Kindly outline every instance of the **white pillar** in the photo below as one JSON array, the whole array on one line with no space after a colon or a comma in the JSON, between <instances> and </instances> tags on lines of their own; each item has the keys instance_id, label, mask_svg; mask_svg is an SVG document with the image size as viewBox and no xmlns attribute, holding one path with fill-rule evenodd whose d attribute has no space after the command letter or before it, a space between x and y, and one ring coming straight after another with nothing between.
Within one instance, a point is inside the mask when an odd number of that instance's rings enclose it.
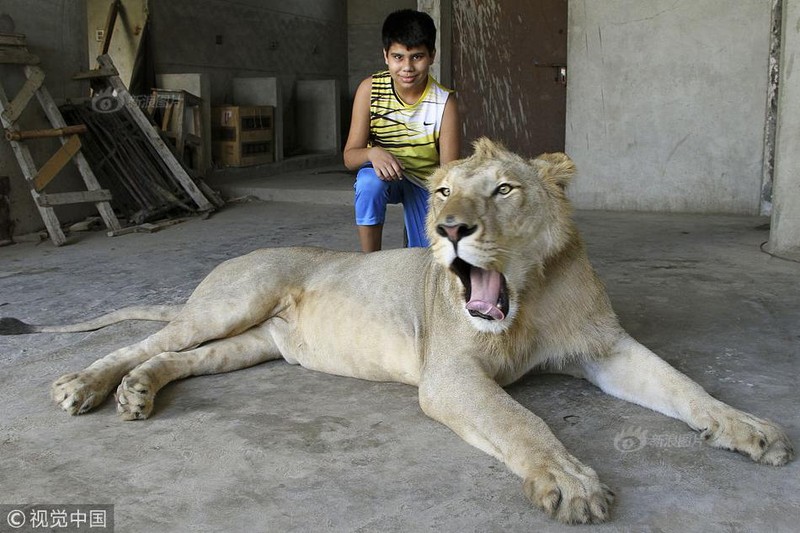
<instances>
[{"instance_id":1,"label":"white pillar","mask_svg":"<svg viewBox=\"0 0 800 533\"><path fill-rule=\"evenodd\" d=\"M430 15L433 19L437 29L436 48L436 59L431 68L431 75L445 87L452 88L452 72L451 59L452 37L452 0L417 0L417 9Z\"/></svg>"},{"instance_id":2,"label":"white pillar","mask_svg":"<svg viewBox=\"0 0 800 533\"><path fill-rule=\"evenodd\" d=\"M800 257L800 70L796 67L800 59L800 0L783 0L783 15L781 57L776 138L773 206L769 247L770 253Z\"/></svg>"}]
</instances>

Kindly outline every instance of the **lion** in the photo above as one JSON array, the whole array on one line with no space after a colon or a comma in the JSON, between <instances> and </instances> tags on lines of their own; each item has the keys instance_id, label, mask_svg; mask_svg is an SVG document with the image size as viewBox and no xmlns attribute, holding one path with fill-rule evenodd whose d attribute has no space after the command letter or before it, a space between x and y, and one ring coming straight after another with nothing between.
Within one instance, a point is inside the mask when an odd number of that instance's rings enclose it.
<instances>
[{"instance_id":1,"label":"lion","mask_svg":"<svg viewBox=\"0 0 800 533\"><path fill-rule=\"evenodd\" d=\"M369 380L399 382L418 387L420 405L425 414L444 424L470 444L499 459L523 480L523 490L533 504L564 523L594 523L607 521L614 495L593 470L571 454L540 418L514 400L503 388L533 370L556 371L587 379L607 393L684 421L712 446L737 451L764 465L785 465L793 456L793 447L781 427L724 404L631 337L619 324L603 285L592 268L574 223L565 190L575 171L573 162L563 153L545 154L530 161L487 139L479 139L470 157L444 165L428 179L431 194L427 224L430 248L392 250L368 254L309 248L262 249L220 264L198 285L184 306L131 307L85 323L62 327L35 326L5 318L0 329L7 333L88 331L125 319L169 321L165 327L139 343L112 352L81 371L62 376L52 385L51 398L70 415L82 414L97 406L115 389L117 411L124 420L144 420L151 414L157 392L170 382L191 376L227 372L280 358L308 369Z\"/></svg>"}]
</instances>

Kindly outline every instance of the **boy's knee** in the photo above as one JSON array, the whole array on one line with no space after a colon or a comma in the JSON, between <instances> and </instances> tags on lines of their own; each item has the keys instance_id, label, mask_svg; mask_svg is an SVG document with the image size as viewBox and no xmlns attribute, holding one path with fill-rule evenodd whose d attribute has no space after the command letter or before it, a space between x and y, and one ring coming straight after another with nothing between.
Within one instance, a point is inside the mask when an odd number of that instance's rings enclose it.
<instances>
[{"instance_id":1,"label":"boy's knee","mask_svg":"<svg viewBox=\"0 0 800 533\"><path fill-rule=\"evenodd\" d=\"M370 166L360 169L357 175L355 185L355 190L357 195L364 195L371 197L378 195L384 195L386 190L387 190L388 184L379 178L375 172Z\"/></svg>"}]
</instances>

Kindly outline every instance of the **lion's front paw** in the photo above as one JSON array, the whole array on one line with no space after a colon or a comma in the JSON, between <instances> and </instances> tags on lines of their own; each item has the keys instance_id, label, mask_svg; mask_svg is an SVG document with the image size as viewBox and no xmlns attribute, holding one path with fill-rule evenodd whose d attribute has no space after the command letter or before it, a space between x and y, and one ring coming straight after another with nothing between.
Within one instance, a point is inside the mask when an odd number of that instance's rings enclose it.
<instances>
[{"instance_id":1,"label":"lion's front paw","mask_svg":"<svg viewBox=\"0 0 800 533\"><path fill-rule=\"evenodd\" d=\"M116 394L117 408L117 412L123 420L142 420L148 418L152 411L154 404L155 390L150 380L144 375L136 374L131 374L127 375L118 386Z\"/></svg>"},{"instance_id":2,"label":"lion's front paw","mask_svg":"<svg viewBox=\"0 0 800 533\"><path fill-rule=\"evenodd\" d=\"M99 404L107 396L109 391L102 379L98 378L95 374L88 371L64 374L51 385L51 398L64 410L72 415L83 414Z\"/></svg>"},{"instance_id":3,"label":"lion's front paw","mask_svg":"<svg viewBox=\"0 0 800 533\"><path fill-rule=\"evenodd\" d=\"M562 522L571 524L582 523L598 523L606 521L609 517L609 510L615 495L608 487L601 483L595 471L571 457L561 461L554 461L537 469L524 480L524 490L527 496L534 504Z\"/></svg>"},{"instance_id":4,"label":"lion's front paw","mask_svg":"<svg viewBox=\"0 0 800 533\"><path fill-rule=\"evenodd\" d=\"M710 413L707 427L701 430L701 435L710 445L739 452L750 457L755 461L764 464L776 466L784 465L792 459L794 453L792 443L782 429L776 424L726 406L719 411Z\"/></svg>"}]
</instances>

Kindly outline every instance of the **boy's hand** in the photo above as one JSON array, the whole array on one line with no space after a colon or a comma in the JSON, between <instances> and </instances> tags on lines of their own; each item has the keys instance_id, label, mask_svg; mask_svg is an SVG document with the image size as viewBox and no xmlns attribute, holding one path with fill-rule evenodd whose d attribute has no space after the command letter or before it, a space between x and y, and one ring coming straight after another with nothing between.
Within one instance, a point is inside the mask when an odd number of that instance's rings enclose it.
<instances>
[{"instance_id":1,"label":"boy's hand","mask_svg":"<svg viewBox=\"0 0 800 533\"><path fill-rule=\"evenodd\" d=\"M374 147L369 150L368 157L378 177L384 181L390 181L403 179L403 164L387 151L379 147Z\"/></svg>"}]
</instances>

